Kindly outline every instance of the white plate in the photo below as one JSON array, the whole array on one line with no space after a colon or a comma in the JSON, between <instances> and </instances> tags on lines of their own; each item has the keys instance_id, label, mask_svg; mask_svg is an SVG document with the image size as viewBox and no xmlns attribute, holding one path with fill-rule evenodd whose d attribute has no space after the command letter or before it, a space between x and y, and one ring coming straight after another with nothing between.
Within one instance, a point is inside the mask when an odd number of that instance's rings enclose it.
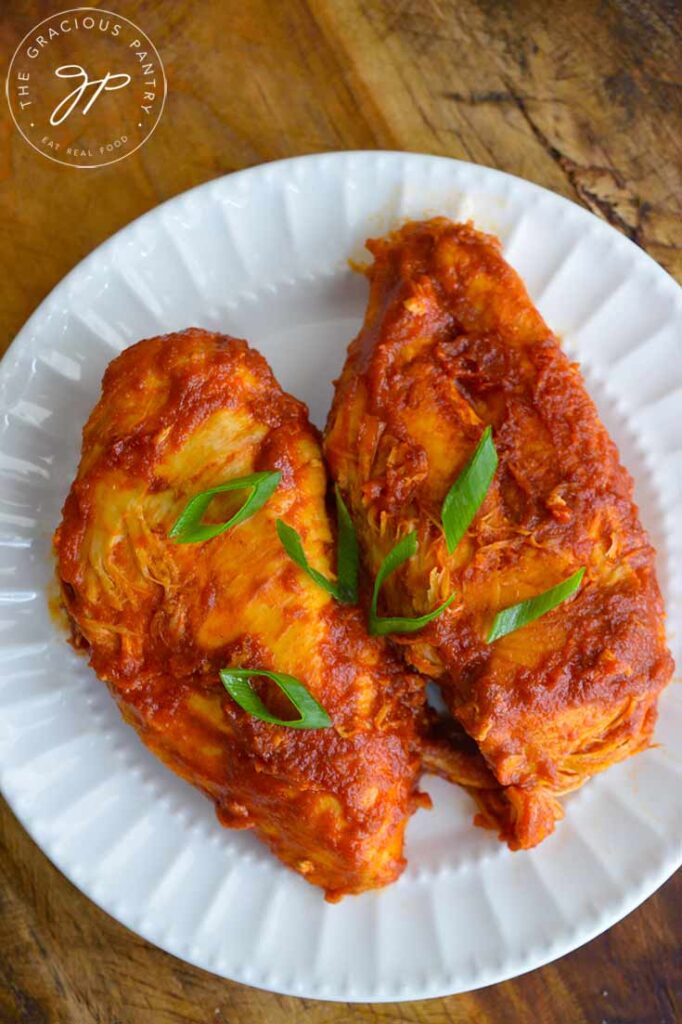
<instances>
[{"instance_id":1,"label":"white plate","mask_svg":"<svg viewBox=\"0 0 682 1024\"><path fill-rule=\"evenodd\" d=\"M309 403L313 420L322 425L347 343L361 324L367 285L347 267L348 256L362 257L364 239L411 217L442 213L497 233L545 317L582 365L590 391L636 482L642 516L657 546L673 644L679 647L681 589L672 561L682 548L682 400L681 297L676 284L640 250L586 211L546 191L496 171L440 158L400 153L343 153L302 158L255 168L206 184L157 208L110 239L67 276L24 327L2 364L0 458L0 768L3 791L22 823L58 867L95 902L131 929L185 960L229 978L284 993L337 1000L407 1000L471 990L530 970L573 949L624 916L656 889L682 861L682 698L674 683L662 699L656 748L602 775L566 800L566 819L539 849L511 854L491 833L472 827L473 806L464 792L433 779L428 782L436 810L418 812L408 827L408 868L394 887L334 904L276 861L252 835L219 828L210 803L160 765L123 723L105 688L68 645L47 609L52 577L51 536L76 465L82 424L98 396L102 371L118 350L143 337L196 325L247 337L267 357L283 386Z\"/></svg>"}]
</instances>

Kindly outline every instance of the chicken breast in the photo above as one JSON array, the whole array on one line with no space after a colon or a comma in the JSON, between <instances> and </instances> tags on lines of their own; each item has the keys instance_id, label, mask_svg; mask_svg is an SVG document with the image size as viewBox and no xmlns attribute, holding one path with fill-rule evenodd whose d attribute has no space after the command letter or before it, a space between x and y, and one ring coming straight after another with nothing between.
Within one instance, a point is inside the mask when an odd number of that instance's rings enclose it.
<instances>
[{"instance_id":1,"label":"chicken breast","mask_svg":"<svg viewBox=\"0 0 682 1024\"><path fill-rule=\"evenodd\" d=\"M475 743L498 782L497 790L479 789L484 823L495 823L512 848L533 846L551 832L562 811L556 797L650 743L659 693L671 676L672 662L665 645L662 602L655 574L654 552L639 521L630 479L584 387L577 364L571 364L530 300L520 279L503 260L498 240L442 218L407 225L391 236L367 243L375 261L368 273L371 287L365 325L350 347L329 418L325 448L330 470L344 492L359 533L368 570L373 577L387 553L412 529L418 533L418 553L387 579L381 592L385 615L420 616L456 592L455 602L420 632L393 636L411 664L438 681L452 714ZM444 497L470 458L489 424L500 461L487 496L463 539L449 555L440 522ZM490 644L486 641L496 612L539 594L567 579L583 566L586 571L578 594L542 617Z\"/></svg>"},{"instance_id":2,"label":"chicken breast","mask_svg":"<svg viewBox=\"0 0 682 1024\"><path fill-rule=\"evenodd\" d=\"M170 767L214 800L221 823L234 828L253 828L280 859L334 898L391 883L403 870L403 834L409 815L419 801L416 785L419 755L415 729L422 713L422 687L382 641L368 637L360 610L339 604L289 559L277 535L275 520L279 517L299 531L310 564L333 579L335 540L325 506L326 479L318 437L302 404L282 391L263 358L243 341L194 329L141 342L123 352L106 370L100 399L84 429L81 461L55 537L59 579L76 640L144 742ZM297 729L266 722L241 709L221 684L219 669L236 666L285 673L300 680L333 720L331 728ZM240 525L202 543L175 543L168 535L190 497L255 471L280 471L279 485L263 507ZM203 521L224 523L246 495L216 495ZM271 682L255 684L268 709L291 720L291 706Z\"/></svg>"}]
</instances>

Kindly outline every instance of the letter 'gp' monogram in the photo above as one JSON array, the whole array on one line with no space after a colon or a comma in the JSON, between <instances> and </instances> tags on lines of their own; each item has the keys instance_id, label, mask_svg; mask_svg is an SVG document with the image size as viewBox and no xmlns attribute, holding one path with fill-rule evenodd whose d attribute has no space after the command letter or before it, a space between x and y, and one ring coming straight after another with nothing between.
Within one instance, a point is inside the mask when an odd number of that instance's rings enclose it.
<instances>
[{"instance_id":1,"label":"letter 'gp' monogram","mask_svg":"<svg viewBox=\"0 0 682 1024\"><path fill-rule=\"evenodd\" d=\"M124 87L132 81L131 76L125 73L113 74L109 72L101 79L89 80L88 75L84 68L79 65L63 65L55 70L56 76L62 78L80 78L82 82L57 104L49 119L52 126L57 126L65 121L77 106L88 87L96 87L85 104L82 110L83 115L87 114L102 91L113 91Z\"/></svg>"},{"instance_id":2,"label":"letter 'gp' monogram","mask_svg":"<svg viewBox=\"0 0 682 1024\"><path fill-rule=\"evenodd\" d=\"M7 75L6 96L15 125L25 140L38 152L56 162L79 168L93 168L117 162L139 149L154 132L163 111L167 87L164 69L159 53L147 35L131 21L118 14L99 8L76 8L52 15L29 31L14 53Z\"/></svg>"}]
</instances>

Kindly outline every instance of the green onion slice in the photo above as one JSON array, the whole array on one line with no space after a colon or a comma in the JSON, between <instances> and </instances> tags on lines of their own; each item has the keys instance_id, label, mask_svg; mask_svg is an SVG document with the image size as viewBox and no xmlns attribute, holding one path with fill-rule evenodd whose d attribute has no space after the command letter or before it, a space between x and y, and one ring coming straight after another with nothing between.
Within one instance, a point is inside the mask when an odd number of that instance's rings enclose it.
<instances>
[{"instance_id":1,"label":"green onion slice","mask_svg":"<svg viewBox=\"0 0 682 1024\"><path fill-rule=\"evenodd\" d=\"M281 471L265 471L234 479L222 485L200 492L190 500L168 534L176 543L196 543L208 540L238 525L253 515L264 505L274 492L281 478ZM227 522L215 524L207 524L200 522L215 494L248 488L251 490L241 507Z\"/></svg>"},{"instance_id":2,"label":"green onion slice","mask_svg":"<svg viewBox=\"0 0 682 1024\"><path fill-rule=\"evenodd\" d=\"M340 593L339 600L345 603L356 604L358 599L359 550L356 532L350 515L337 484L335 491L338 533L337 568L338 585Z\"/></svg>"},{"instance_id":3,"label":"green onion slice","mask_svg":"<svg viewBox=\"0 0 682 1024\"><path fill-rule=\"evenodd\" d=\"M509 607L497 613L487 638L487 643L491 643L504 636L519 629L547 613L574 594L580 587L585 571L584 566L561 583L536 596Z\"/></svg>"},{"instance_id":4,"label":"green onion slice","mask_svg":"<svg viewBox=\"0 0 682 1024\"><path fill-rule=\"evenodd\" d=\"M358 600L358 571L359 559L357 539L351 518L341 496L340 491L336 487L337 519L338 523L337 582L330 580L310 565L304 551L299 533L281 519L277 519L276 526L279 539L290 558L313 579L315 583L342 603L355 604Z\"/></svg>"},{"instance_id":5,"label":"green onion slice","mask_svg":"<svg viewBox=\"0 0 682 1024\"><path fill-rule=\"evenodd\" d=\"M259 720L273 724L296 729L318 729L331 727L332 721L328 714L309 692L303 683L291 676L259 669L226 668L220 670L220 678L226 690L241 708ZM269 712L251 685L251 678L262 676L272 680L284 693L300 713L300 718L291 720L280 719Z\"/></svg>"},{"instance_id":6,"label":"green onion slice","mask_svg":"<svg viewBox=\"0 0 682 1024\"><path fill-rule=\"evenodd\" d=\"M492 428L487 426L474 453L449 490L443 502L441 516L448 552L452 553L466 532L487 494L498 464L498 457L492 437Z\"/></svg>"},{"instance_id":7,"label":"green onion slice","mask_svg":"<svg viewBox=\"0 0 682 1024\"><path fill-rule=\"evenodd\" d=\"M382 562L375 580L370 608L369 623L369 632L373 635L384 635L392 633L410 633L418 631L434 619L452 603L457 595L453 593L443 604L427 614L417 617L381 617L377 615L378 594L385 579L405 562L415 555L417 550L417 531L412 531L398 542Z\"/></svg>"}]
</instances>

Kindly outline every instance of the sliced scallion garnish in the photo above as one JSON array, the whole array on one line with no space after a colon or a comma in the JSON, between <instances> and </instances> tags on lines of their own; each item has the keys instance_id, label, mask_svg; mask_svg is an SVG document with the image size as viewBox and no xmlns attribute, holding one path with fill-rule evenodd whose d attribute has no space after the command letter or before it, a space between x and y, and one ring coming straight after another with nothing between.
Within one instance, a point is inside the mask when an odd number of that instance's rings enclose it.
<instances>
[{"instance_id":1,"label":"sliced scallion garnish","mask_svg":"<svg viewBox=\"0 0 682 1024\"><path fill-rule=\"evenodd\" d=\"M294 677L285 674L258 669L226 668L220 670L220 678L226 690L241 708L257 719L273 724L296 729L314 729L329 728L332 724L331 718L300 681ZM269 712L252 686L250 680L258 677L266 677L278 686L300 713L299 719L286 720L276 717Z\"/></svg>"},{"instance_id":2,"label":"sliced scallion garnish","mask_svg":"<svg viewBox=\"0 0 682 1024\"><path fill-rule=\"evenodd\" d=\"M441 516L448 552L452 553L466 532L487 494L498 464L498 457L492 438L492 428L487 426L475 451L449 490L443 502Z\"/></svg>"},{"instance_id":3,"label":"sliced scallion garnish","mask_svg":"<svg viewBox=\"0 0 682 1024\"><path fill-rule=\"evenodd\" d=\"M487 637L487 643L491 643L500 638L523 627L550 611L573 595L580 587L585 571L584 566L568 578L555 586L540 594L502 610L496 615L491 628Z\"/></svg>"},{"instance_id":4,"label":"sliced scallion garnish","mask_svg":"<svg viewBox=\"0 0 682 1024\"><path fill-rule=\"evenodd\" d=\"M353 522L337 485L335 489L335 494L337 513L338 539L337 554L337 573L340 595L339 600L345 603L357 604L358 598L359 551L357 537Z\"/></svg>"},{"instance_id":5,"label":"sliced scallion garnish","mask_svg":"<svg viewBox=\"0 0 682 1024\"><path fill-rule=\"evenodd\" d=\"M208 540L238 525L250 517L264 505L275 490L281 478L281 471L265 471L231 480L224 484L199 493L190 500L167 535L177 543L196 543ZM250 488L249 494L240 508L227 522L215 524L202 523L201 520L215 494Z\"/></svg>"},{"instance_id":6,"label":"sliced scallion garnish","mask_svg":"<svg viewBox=\"0 0 682 1024\"><path fill-rule=\"evenodd\" d=\"M276 523L278 536L289 557L319 586L341 603L356 604L358 599L358 566L359 560L357 540L352 521L337 486L336 493L338 532L337 565L337 581L332 581L310 565L304 551L300 535L295 529L279 518Z\"/></svg>"},{"instance_id":7,"label":"sliced scallion garnish","mask_svg":"<svg viewBox=\"0 0 682 1024\"><path fill-rule=\"evenodd\" d=\"M417 531L412 531L400 540L383 560L375 580L370 608L369 623L369 632L373 635L384 635L392 633L410 633L418 631L438 616L455 600L455 592L442 604L434 610L419 617L381 617L377 615L378 595L385 579L405 562L415 555L417 550Z\"/></svg>"}]
</instances>

